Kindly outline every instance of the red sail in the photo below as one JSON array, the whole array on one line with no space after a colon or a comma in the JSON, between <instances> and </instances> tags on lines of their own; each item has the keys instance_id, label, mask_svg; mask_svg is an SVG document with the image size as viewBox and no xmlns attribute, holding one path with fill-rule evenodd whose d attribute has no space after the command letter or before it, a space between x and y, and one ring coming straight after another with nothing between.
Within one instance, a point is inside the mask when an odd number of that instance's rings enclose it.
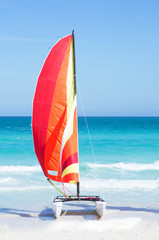
<instances>
[{"instance_id":1,"label":"red sail","mask_svg":"<svg viewBox=\"0 0 159 240\"><path fill-rule=\"evenodd\" d=\"M34 146L36 154L45 176L55 181L68 182L73 182L75 183L79 181L78 151L77 130L77 113L76 90L74 75L74 68L73 39L71 35L69 35L58 42L51 50L46 60L39 76L33 103L33 116L32 123Z\"/></svg>"}]
</instances>

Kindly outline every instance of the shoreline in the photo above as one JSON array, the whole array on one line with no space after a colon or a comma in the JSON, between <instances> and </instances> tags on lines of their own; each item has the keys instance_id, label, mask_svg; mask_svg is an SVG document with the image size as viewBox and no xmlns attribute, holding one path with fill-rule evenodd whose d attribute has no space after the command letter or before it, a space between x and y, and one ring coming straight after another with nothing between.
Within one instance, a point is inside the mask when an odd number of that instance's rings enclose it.
<instances>
[{"instance_id":1,"label":"shoreline","mask_svg":"<svg viewBox=\"0 0 159 240\"><path fill-rule=\"evenodd\" d=\"M102 219L98 218L94 211L94 207L86 208L84 209L81 205L78 210L76 204L73 206L64 206L63 215L58 219L54 219L52 208L48 207L44 209L32 211L27 210L6 208L0 209L0 235L3 240L7 240L34 239L41 240L45 239L50 240L54 238L59 239L90 239L90 238L99 240L103 239L128 240L140 239L141 240L158 240L159 232L159 210L157 209L141 208L108 206Z\"/></svg>"}]
</instances>

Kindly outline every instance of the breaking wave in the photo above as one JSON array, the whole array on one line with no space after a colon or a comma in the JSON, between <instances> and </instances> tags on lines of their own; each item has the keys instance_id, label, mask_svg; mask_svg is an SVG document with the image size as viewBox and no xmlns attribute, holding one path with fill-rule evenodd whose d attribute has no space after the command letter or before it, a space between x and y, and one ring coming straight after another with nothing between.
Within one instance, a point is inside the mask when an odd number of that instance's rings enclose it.
<instances>
[{"instance_id":1,"label":"breaking wave","mask_svg":"<svg viewBox=\"0 0 159 240\"><path fill-rule=\"evenodd\" d=\"M38 190L46 190L47 188L51 188L51 186L27 186L15 187L9 186L7 187L2 187L0 188L0 192L12 192L13 190L13 192L17 191L15 192L19 191L18 192L26 191L35 190L33 191Z\"/></svg>"},{"instance_id":2,"label":"breaking wave","mask_svg":"<svg viewBox=\"0 0 159 240\"><path fill-rule=\"evenodd\" d=\"M88 191L91 191L96 192L100 190L102 190L102 192L107 192L112 190L123 191L137 190L142 191L148 191L155 190L159 189L159 178L154 180L137 180L139 179L134 180L130 180L126 179L127 180L121 179L95 179L81 178L80 184L82 193L84 191L90 192ZM19 191L17 192L33 191L31 190L37 191L41 190L42 191L47 189L51 189L51 191L55 191L54 190L51 186L52 185L44 184L40 184L37 182L34 183L34 185L30 185L25 182L16 181L16 179L13 179L9 177L7 178L0 178L0 192L6 192ZM70 185L66 187L71 191L75 191L75 186L71 184L68 184ZM59 183L59 187L62 188L62 187ZM57 182L56 185L58 185Z\"/></svg>"},{"instance_id":3,"label":"breaking wave","mask_svg":"<svg viewBox=\"0 0 159 240\"><path fill-rule=\"evenodd\" d=\"M148 164L142 163L123 163L123 162L108 164L100 164L90 163L86 163L87 166L91 168L102 168L113 169L120 170L133 171L137 171L154 170L159 170L159 161L157 161L153 163L146 163Z\"/></svg>"},{"instance_id":4,"label":"breaking wave","mask_svg":"<svg viewBox=\"0 0 159 240\"><path fill-rule=\"evenodd\" d=\"M127 190L138 189L145 190L150 191L148 190L153 190L159 188L159 179L153 180L127 180L111 179L105 180L107 179L101 180L102 179L88 180L89 179L85 180L83 185L81 181L81 187L84 186L84 188L93 189L104 189L108 190L110 189Z\"/></svg>"},{"instance_id":5,"label":"breaking wave","mask_svg":"<svg viewBox=\"0 0 159 240\"><path fill-rule=\"evenodd\" d=\"M31 172L37 172L41 171L41 170L40 166L23 166L17 165L19 166L0 166L0 172L6 172L4 173L9 172L15 173L14 172L18 173Z\"/></svg>"},{"instance_id":6,"label":"breaking wave","mask_svg":"<svg viewBox=\"0 0 159 240\"><path fill-rule=\"evenodd\" d=\"M0 178L0 184L6 184L10 182L12 183L12 184L17 182L17 180L15 178L9 177L4 178L6 177L2 178Z\"/></svg>"}]
</instances>

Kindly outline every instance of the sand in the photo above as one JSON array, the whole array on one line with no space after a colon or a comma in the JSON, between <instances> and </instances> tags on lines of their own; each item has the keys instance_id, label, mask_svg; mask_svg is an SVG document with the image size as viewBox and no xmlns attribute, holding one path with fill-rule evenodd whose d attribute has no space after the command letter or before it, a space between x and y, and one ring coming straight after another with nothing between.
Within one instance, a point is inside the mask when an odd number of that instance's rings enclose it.
<instances>
[{"instance_id":1,"label":"sand","mask_svg":"<svg viewBox=\"0 0 159 240\"><path fill-rule=\"evenodd\" d=\"M53 212L50 206L37 210L30 210L6 208L0 209L0 240L30 240L34 239L39 240L52 240L54 239L59 240L64 239L71 240L75 239L79 240L86 239L93 239L100 240L104 239L113 240L132 240L136 239L145 240L159 240L159 211L154 209L113 206L108 206L103 217L104 218L99 218L94 211L94 205L88 206L82 203L81 205L66 204L63 208L62 216L58 219L54 219Z\"/></svg>"}]
</instances>

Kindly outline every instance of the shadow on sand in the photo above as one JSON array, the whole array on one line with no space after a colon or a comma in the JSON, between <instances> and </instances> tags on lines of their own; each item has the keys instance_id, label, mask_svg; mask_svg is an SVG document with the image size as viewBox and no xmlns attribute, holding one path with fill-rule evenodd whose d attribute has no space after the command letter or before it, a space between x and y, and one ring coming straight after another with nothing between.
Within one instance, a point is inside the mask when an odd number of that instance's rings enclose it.
<instances>
[{"instance_id":1,"label":"shadow on sand","mask_svg":"<svg viewBox=\"0 0 159 240\"><path fill-rule=\"evenodd\" d=\"M122 206L107 206L107 209L114 210L126 211L137 212L144 212L157 213L155 214L159 213L159 209L147 208L140 208L132 207L124 206L126 207Z\"/></svg>"},{"instance_id":2,"label":"shadow on sand","mask_svg":"<svg viewBox=\"0 0 159 240\"><path fill-rule=\"evenodd\" d=\"M87 220L96 220L101 218L96 214L95 207L94 205L90 206L86 204L73 204L71 203L67 204L67 208L66 209L64 205L63 208L61 216L80 216L84 219ZM108 206L107 205L106 210L114 210L135 212L145 212L158 214L159 213L159 209L147 208L127 207L129 206L122 207L124 206ZM45 208L44 211L43 209L39 215L39 216L41 220L51 220L55 219L53 214L53 210L50 208Z\"/></svg>"},{"instance_id":3,"label":"shadow on sand","mask_svg":"<svg viewBox=\"0 0 159 240\"><path fill-rule=\"evenodd\" d=\"M38 216L40 219L41 220L45 221L48 220L54 220L54 214L52 208L46 207L46 208L42 210Z\"/></svg>"},{"instance_id":4,"label":"shadow on sand","mask_svg":"<svg viewBox=\"0 0 159 240\"><path fill-rule=\"evenodd\" d=\"M5 208L0 208L0 213L4 214L8 214L19 215L20 217L29 218L38 218L43 221L53 220L55 219L54 216L52 208L46 207L46 208L42 210L38 215L38 212L36 211L32 211L19 209ZM61 215L64 216L80 216L85 219L94 220L99 219L99 218L96 213L94 206L89 206L89 208L87 204L83 204L75 205L70 203L68 204L67 205L67 209L64 208ZM140 208L124 206L107 206L106 209L109 210L129 211L132 212L146 212L158 214L159 213L159 209L149 208Z\"/></svg>"},{"instance_id":5,"label":"shadow on sand","mask_svg":"<svg viewBox=\"0 0 159 240\"><path fill-rule=\"evenodd\" d=\"M20 215L18 216L30 218L34 218L35 216L31 215L31 214L36 212L25 210L19 209L5 208L0 208L0 213L5 214Z\"/></svg>"},{"instance_id":6,"label":"shadow on sand","mask_svg":"<svg viewBox=\"0 0 159 240\"><path fill-rule=\"evenodd\" d=\"M71 206L70 207L71 203L69 206L69 209L67 206L67 209L64 207L61 213L61 217L68 216L80 216L85 219L89 219L90 221L90 219L95 220L93 219L98 219L98 215L97 217L96 212L94 209L90 209L90 208L88 209L88 204L86 206L87 207L87 208L83 209L78 209L78 204L75 209L75 205ZM54 220L55 218L53 212L54 211L50 208L46 208L42 210L39 215L40 220L46 221L47 220ZM82 206L79 207L85 207L82 203ZM74 207L74 209L71 208Z\"/></svg>"}]
</instances>

